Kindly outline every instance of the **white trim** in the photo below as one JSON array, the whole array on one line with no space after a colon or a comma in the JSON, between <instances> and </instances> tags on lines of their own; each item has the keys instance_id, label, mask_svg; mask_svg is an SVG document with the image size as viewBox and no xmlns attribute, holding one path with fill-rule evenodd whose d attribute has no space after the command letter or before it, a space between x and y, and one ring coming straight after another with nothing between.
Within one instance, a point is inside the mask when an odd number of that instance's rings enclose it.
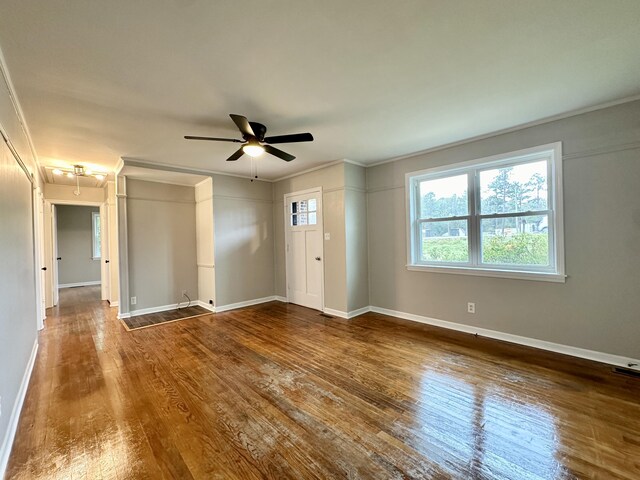
<instances>
[{"instance_id":1,"label":"white trim","mask_svg":"<svg viewBox=\"0 0 640 480\"><path fill-rule=\"evenodd\" d=\"M50 198L46 198L50 203L54 205L64 205L87 206L94 206L99 207L103 205L104 201L96 202L92 201L72 200L62 200Z\"/></svg>"},{"instance_id":2,"label":"white trim","mask_svg":"<svg viewBox=\"0 0 640 480\"><path fill-rule=\"evenodd\" d=\"M42 168L39 163L39 159L31 136L30 130L26 121L21 105L14 87L13 82L2 50L0 47L0 70L7 86L10 98L19 121L27 139L29 146L35 165L31 166L37 170ZM39 177L44 178L41 171L37 171Z\"/></svg>"},{"instance_id":3,"label":"white trim","mask_svg":"<svg viewBox=\"0 0 640 480\"><path fill-rule=\"evenodd\" d=\"M18 393L12 409L7 428L0 450L0 478L4 478L4 476L15 437L23 404L25 399L29 383L34 367L39 345L37 339L35 339L30 358L26 367Z\"/></svg>"},{"instance_id":4,"label":"white trim","mask_svg":"<svg viewBox=\"0 0 640 480\"><path fill-rule=\"evenodd\" d=\"M114 302L109 302L109 306L112 307L117 307L119 306L119 302L117 301L112 301Z\"/></svg>"},{"instance_id":5,"label":"white trim","mask_svg":"<svg viewBox=\"0 0 640 480\"><path fill-rule=\"evenodd\" d=\"M432 147L412 153L391 158L368 164L365 166L368 168L432 153L448 149L489 138L521 130L588 113L635 101L640 100L640 95L632 95L621 99L563 113L551 116L514 126L471 137L461 140Z\"/></svg>"},{"instance_id":6,"label":"white trim","mask_svg":"<svg viewBox=\"0 0 640 480\"><path fill-rule=\"evenodd\" d=\"M640 360L566 345L531 338L462 324L399 311L392 310L375 306L371 306L371 312L392 316L398 318L435 326L443 328L476 335L553 352L598 362L608 364L629 368L635 371L640 371L640 367L628 367L630 363L640 364Z\"/></svg>"},{"instance_id":7,"label":"white trim","mask_svg":"<svg viewBox=\"0 0 640 480\"><path fill-rule=\"evenodd\" d=\"M498 278L528 280L560 283L564 283L568 275L543 272L514 271L493 269L453 267L447 266L425 265L406 265L407 270L412 271L422 271L434 273L457 274L472 276L478 276Z\"/></svg>"},{"instance_id":8,"label":"white trim","mask_svg":"<svg viewBox=\"0 0 640 480\"><path fill-rule=\"evenodd\" d=\"M145 308L144 309L132 310L128 313L129 317L133 317L147 314L156 313L177 309L179 305L185 302L181 303L171 304L161 306Z\"/></svg>"},{"instance_id":9,"label":"white trim","mask_svg":"<svg viewBox=\"0 0 640 480\"><path fill-rule=\"evenodd\" d=\"M101 285L101 280L96 281L79 282L75 283L59 284L58 287L59 289L64 288L82 287L87 286Z\"/></svg>"},{"instance_id":10,"label":"white trim","mask_svg":"<svg viewBox=\"0 0 640 480\"><path fill-rule=\"evenodd\" d=\"M348 318L348 313L343 311L336 310L326 307L322 310L323 313L337 317L343 318L346 319Z\"/></svg>"},{"instance_id":11,"label":"white trim","mask_svg":"<svg viewBox=\"0 0 640 480\"><path fill-rule=\"evenodd\" d=\"M215 306L201 300L197 300L193 302L191 302L206 309L211 312L215 314L216 310Z\"/></svg>"},{"instance_id":12,"label":"white trim","mask_svg":"<svg viewBox=\"0 0 640 480\"><path fill-rule=\"evenodd\" d=\"M275 181L263 178L255 179L254 177L250 176L229 173L213 170L187 167L170 164L149 161L126 157L121 157L124 166L139 166L143 168L147 168L152 167L159 170L172 171L182 173L186 173L204 176L216 175L240 178L272 183Z\"/></svg>"},{"instance_id":13,"label":"white trim","mask_svg":"<svg viewBox=\"0 0 640 480\"><path fill-rule=\"evenodd\" d=\"M352 161L340 160L336 160L318 166L307 169L281 177L280 177L270 181L275 182L273 183L283 180L295 177L302 175L333 166L347 162L347 163L351 163L356 164L356 163Z\"/></svg>"},{"instance_id":14,"label":"white trim","mask_svg":"<svg viewBox=\"0 0 640 480\"><path fill-rule=\"evenodd\" d=\"M284 303L288 303L288 299L287 298L282 296L277 296L277 295L273 298L277 301Z\"/></svg>"},{"instance_id":15,"label":"white trim","mask_svg":"<svg viewBox=\"0 0 640 480\"><path fill-rule=\"evenodd\" d=\"M219 313L240 308L269 302L279 300L277 299L281 297L271 296L260 298L224 305L215 307L216 313Z\"/></svg>"},{"instance_id":16,"label":"white trim","mask_svg":"<svg viewBox=\"0 0 640 480\"><path fill-rule=\"evenodd\" d=\"M368 306L358 309L347 312L347 318L350 319L361 315L367 313L371 311L371 306Z\"/></svg>"},{"instance_id":17,"label":"white trim","mask_svg":"<svg viewBox=\"0 0 640 480\"><path fill-rule=\"evenodd\" d=\"M371 311L372 306L367 306L362 308L355 310L347 312L336 310L329 308L324 307L323 313L337 317L345 319L351 319L358 316Z\"/></svg>"}]
</instances>

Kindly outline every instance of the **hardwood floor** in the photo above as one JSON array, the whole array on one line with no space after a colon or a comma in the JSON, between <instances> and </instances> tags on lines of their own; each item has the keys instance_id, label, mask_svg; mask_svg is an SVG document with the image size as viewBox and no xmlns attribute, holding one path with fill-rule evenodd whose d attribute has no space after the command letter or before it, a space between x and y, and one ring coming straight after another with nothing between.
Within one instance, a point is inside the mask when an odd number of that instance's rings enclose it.
<instances>
[{"instance_id":1,"label":"hardwood floor","mask_svg":"<svg viewBox=\"0 0 640 480\"><path fill-rule=\"evenodd\" d=\"M196 305L197 306L190 306L172 310L148 314L140 315L120 320L125 324L127 330L131 330L143 328L147 328L171 322L187 319L201 315L211 314L210 311L200 306Z\"/></svg>"},{"instance_id":2,"label":"hardwood floor","mask_svg":"<svg viewBox=\"0 0 640 480\"><path fill-rule=\"evenodd\" d=\"M373 314L347 320L325 318L304 308L278 302L127 332L104 301L100 303L98 288L63 289L60 308L48 311L47 327L40 336L40 348L7 472L7 479L268 478L482 478L535 479L564 478L640 479L640 380L611 373L607 366Z\"/></svg>"}]
</instances>

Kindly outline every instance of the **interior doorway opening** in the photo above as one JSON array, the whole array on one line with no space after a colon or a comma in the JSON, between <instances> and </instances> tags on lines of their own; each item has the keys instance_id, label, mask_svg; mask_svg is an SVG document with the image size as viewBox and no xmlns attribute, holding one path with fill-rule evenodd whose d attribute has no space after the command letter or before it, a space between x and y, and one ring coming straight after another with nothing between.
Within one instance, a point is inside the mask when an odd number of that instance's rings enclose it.
<instances>
[{"instance_id":1,"label":"interior doorway opening","mask_svg":"<svg viewBox=\"0 0 640 480\"><path fill-rule=\"evenodd\" d=\"M48 308L60 305L60 293L62 289L86 288L92 292L91 298L97 301L110 299L110 264L108 235L109 223L108 219L109 211L105 202L82 202L44 201L44 245L46 265L45 277L45 306ZM81 296L75 295L65 295L66 302Z\"/></svg>"}]
</instances>

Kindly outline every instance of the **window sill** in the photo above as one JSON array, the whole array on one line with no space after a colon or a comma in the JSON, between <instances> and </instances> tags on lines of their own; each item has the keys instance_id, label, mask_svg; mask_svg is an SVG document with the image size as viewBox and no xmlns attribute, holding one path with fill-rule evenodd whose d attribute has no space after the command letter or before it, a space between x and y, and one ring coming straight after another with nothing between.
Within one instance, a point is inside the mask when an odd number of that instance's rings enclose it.
<instances>
[{"instance_id":1,"label":"window sill","mask_svg":"<svg viewBox=\"0 0 640 480\"><path fill-rule=\"evenodd\" d=\"M566 275L554 273L513 271L507 270L499 270L476 268L454 267L449 266L417 265L407 265L407 269L411 271L422 271L436 273L455 274L477 276L512 279L552 282L559 283L565 283Z\"/></svg>"}]
</instances>

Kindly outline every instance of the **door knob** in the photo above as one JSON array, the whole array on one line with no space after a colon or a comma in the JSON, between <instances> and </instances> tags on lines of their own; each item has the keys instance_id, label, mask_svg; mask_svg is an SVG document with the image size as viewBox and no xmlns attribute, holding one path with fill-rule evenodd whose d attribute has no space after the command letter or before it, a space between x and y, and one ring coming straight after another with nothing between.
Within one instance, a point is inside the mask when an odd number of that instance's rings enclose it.
<instances>
[{"instance_id":1,"label":"door knob","mask_svg":"<svg viewBox=\"0 0 640 480\"><path fill-rule=\"evenodd\" d=\"M314 258L316 259L315 260L319 261L322 259L320 258L322 257L318 256Z\"/></svg>"}]
</instances>

